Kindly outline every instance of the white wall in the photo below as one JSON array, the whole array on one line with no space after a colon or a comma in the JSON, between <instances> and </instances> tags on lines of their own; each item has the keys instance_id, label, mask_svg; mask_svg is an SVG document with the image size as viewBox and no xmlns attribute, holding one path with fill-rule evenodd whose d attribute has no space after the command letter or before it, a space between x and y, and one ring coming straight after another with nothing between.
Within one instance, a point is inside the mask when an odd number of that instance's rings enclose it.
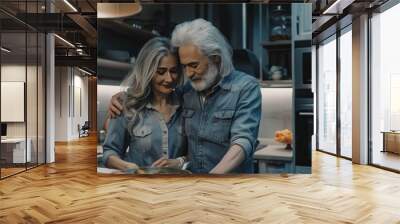
<instances>
[{"instance_id":1,"label":"white wall","mask_svg":"<svg viewBox=\"0 0 400 224\"><path fill-rule=\"evenodd\" d=\"M83 74L78 71L79 70L74 70L74 83L73 81L74 90L72 98L75 101L71 104L74 105L74 113L72 113L73 117L72 122L72 128L71 132L72 138L77 138L79 137L78 128L78 123L81 127L88 119L88 80L87 76L80 76ZM76 91L80 89L80 99L77 97L79 93ZM76 100L80 100L81 112L79 110L79 102Z\"/></svg>"},{"instance_id":2,"label":"white wall","mask_svg":"<svg viewBox=\"0 0 400 224\"><path fill-rule=\"evenodd\" d=\"M26 82L25 78L26 74L26 70L28 73L28 77L29 79L32 75L36 76L36 67L32 66L28 66L16 64L1 65L1 81L8 82L6 81L13 82ZM25 137L25 130L26 122L7 122L7 137ZM28 138L31 130L36 130L36 121L37 117L36 114L31 113L27 113L27 118L29 123L28 128ZM36 88L27 88L27 107L32 103L30 102L35 102L33 106L36 108ZM28 80L30 85L36 85L36 81ZM27 112L31 112L32 108L27 108ZM1 108L1 110L6 110L9 108ZM34 124L30 123L34 120ZM35 127L32 126L35 125Z\"/></svg>"},{"instance_id":3,"label":"white wall","mask_svg":"<svg viewBox=\"0 0 400 224\"><path fill-rule=\"evenodd\" d=\"M38 157L39 159L39 164L44 162L45 145L44 138L45 133L44 128L45 123L43 110L44 108L44 97L43 80L44 76L41 66L36 66L14 63L16 64L3 64L1 67L1 82L24 82L26 86L26 108L25 105L25 101L21 102L23 104L19 108L3 107L1 109L3 113L16 113L15 109L24 116L26 111L26 121L24 117L21 122L6 122L7 126L7 137L12 138L24 138L25 134L32 144L29 146L31 149L32 161L35 162ZM2 89L2 98L9 98L8 94L13 94L11 93L3 92L7 89ZM24 89L19 89L19 94L24 94ZM27 81L25 80L27 76Z\"/></svg>"},{"instance_id":4,"label":"white wall","mask_svg":"<svg viewBox=\"0 0 400 224\"><path fill-rule=\"evenodd\" d=\"M56 67L56 80L55 84L56 88L55 95L55 123L56 127L55 138L56 141L67 141L79 138L78 125L82 126L85 121L88 121L88 78L83 76L84 74L75 68L69 67ZM82 114L81 114L77 105L81 105ZM81 103L78 102L80 93L80 96Z\"/></svg>"},{"instance_id":5,"label":"white wall","mask_svg":"<svg viewBox=\"0 0 400 224\"><path fill-rule=\"evenodd\" d=\"M10 64L6 65L2 65L1 68L1 81L12 81L25 82L26 69L25 64L23 65L13 64ZM25 137L25 123L23 122L10 122L8 123L7 124L7 136L10 137ZM7 108L1 108L1 110L7 110ZM29 68L28 66L28 70L32 70Z\"/></svg>"},{"instance_id":6,"label":"white wall","mask_svg":"<svg viewBox=\"0 0 400 224\"><path fill-rule=\"evenodd\" d=\"M273 141L276 131L286 129L292 130L292 88L261 88L262 100L262 114L260 126L259 131L259 138L267 140L270 142Z\"/></svg>"},{"instance_id":7,"label":"white wall","mask_svg":"<svg viewBox=\"0 0 400 224\"><path fill-rule=\"evenodd\" d=\"M66 67L56 67L55 70L55 128L55 141L68 141L68 128L69 106L68 102L69 98L68 92L69 93L68 87L70 83L68 73L69 69Z\"/></svg>"}]
</instances>

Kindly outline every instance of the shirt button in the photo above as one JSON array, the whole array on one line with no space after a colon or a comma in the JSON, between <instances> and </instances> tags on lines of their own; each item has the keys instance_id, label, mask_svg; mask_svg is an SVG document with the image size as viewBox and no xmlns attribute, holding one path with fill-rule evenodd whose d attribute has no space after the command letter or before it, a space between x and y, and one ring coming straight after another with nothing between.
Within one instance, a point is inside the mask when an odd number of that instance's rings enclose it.
<instances>
[{"instance_id":1,"label":"shirt button","mask_svg":"<svg viewBox=\"0 0 400 224\"><path fill-rule=\"evenodd\" d=\"M168 133L166 132L168 131L163 131L164 134Z\"/></svg>"}]
</instances>

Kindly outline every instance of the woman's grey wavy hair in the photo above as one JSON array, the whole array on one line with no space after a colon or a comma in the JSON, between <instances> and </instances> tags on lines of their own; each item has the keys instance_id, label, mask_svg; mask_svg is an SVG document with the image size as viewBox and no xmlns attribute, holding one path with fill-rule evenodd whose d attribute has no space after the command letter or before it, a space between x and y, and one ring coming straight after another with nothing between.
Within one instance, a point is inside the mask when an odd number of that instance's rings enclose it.
<instances>
[{"instance_id":1,"label":"woman's grey wavy hair","mask_svg":"<svg viewBox=\"0 0 400 224\"><path fill-rule=\"evenodd\" d=\"M232 61L232 56L233 52L231 47L226 39L218 29L209 22L203 19L199 18L192 21L185 22L177 25L172 33L171 42L174 47L178 47L182 46L186 44L193 44L198 47L199 47L203 54L209 57L213 56L217 56L220 58L220 62L219 71L222 76L228 75L234 68Z\"/></svg>"},{"instance_id":2,"label":"woman's grey wavy hair","mask_svg":"<svg viewBox=\"0 0 400 224\"><path fill-rule=\"evenodd\" d=\"M138 55L133 68L127 78L123 83L128 86L127 93L123 103L125 116L128 120L128 130L131 135L135 126L143 120L143 110L147 103L150 102L152 95L152 90L151 81L162 58L170 54L177 56L176 50L172 47L169 39L162 37L157 37L150 40L143 46ZM181 78L181 75L177 76Z\"/></svg>"}]
</instances>

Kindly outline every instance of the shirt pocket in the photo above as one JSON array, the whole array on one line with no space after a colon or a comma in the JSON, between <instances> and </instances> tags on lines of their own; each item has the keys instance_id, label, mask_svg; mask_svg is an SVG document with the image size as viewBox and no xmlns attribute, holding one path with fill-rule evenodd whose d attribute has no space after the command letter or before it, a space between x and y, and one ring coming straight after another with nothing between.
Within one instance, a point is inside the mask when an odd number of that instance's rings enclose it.
<instances>
[{"instance_id":1,"label":"shirt pocket","mask_svg":"<svg viewBox=\"0 0 400 224\"><path fill-rule=\"evenodd\" d=\"M232 110L225 110L223 111L218 111L214 113L214 121L231 121L233 117L234 113L234 111Z\"/></svg>"},{"instance_id":2,"label":"shirt pocket","mask_svg":"<svg viewBox=\"0 0 400 224\"><path fill-rule=\"evenodd\" d=\"M132 142L131 142L134 149L138 151L149 151L147 150L151 149L151 138L152 130L150 126L144 126L134 129L133 134Z\"/></svg>"},{"instance_id":3,"label":"shirt pocket","mask_svg":"<svg viewBox=\"0 0 400 224\"><path fill-rule=\"evenodd\" d=\"M184 109L182 113L183 119L184 124L183 127L182 133L188 135L188 136L193 134L195 132L193 131L195 127L193 126L195 122L194 121L194 117L195 111L191 109Z\"/></svg>"},{"instance_id":4,"label":"shirt pocket","mask_svg":"<svg viewBox=\"0 0 400 224\"><path fill-rule=\"evenodd\" d=\"M208 133L212 134L211 135L210 137L219 143L225 143L229 142L230 138L230 130L235 110L222 110L224 111L220 111L214 112L212 120L212 131Z\"/></svg>"}]
</instances>

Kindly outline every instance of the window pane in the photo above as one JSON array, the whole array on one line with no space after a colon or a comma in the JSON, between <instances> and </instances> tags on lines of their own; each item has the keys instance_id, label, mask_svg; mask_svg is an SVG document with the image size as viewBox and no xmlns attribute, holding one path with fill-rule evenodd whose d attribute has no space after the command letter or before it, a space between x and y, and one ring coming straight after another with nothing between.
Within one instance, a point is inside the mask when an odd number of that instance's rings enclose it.
<instances>
[{"instance_id":1,"label":"window pane","mask_svg":"<svg viewBox=\"0 0 400 224\"><path fill-rule=\"evenodd\" d=\"M340 110L341 132L341 155L347 157L352 158L352 34L351 30L342 35L340 38L340 96Z\"/></svg>"},{"instance_id":2,"label":"window pane","mask_svg":"<svg viewBox=\"0 0 400 224\"><path fill-rule=\"evenodd\" d=\"M400 133L395 136L391 133L389 133L391 140L384 138L383 132L388 132L400 129L399 97L400 91L400 65L399 60L400 44L398 40L400 39L400 30L392 27L397 27L400 20L400 3L392 8L380 14L374 15L372 19L372 55L372 78L371 82L372 90L371 109L372 123L371 127L372 137L372 163L398 170L400 170L400 157L398 153L400 153Z\"/></svg>"},{"instance_id":3,"label":"window pane","mask_svg":"<svg viewBox=\"0 0 400 224\"><path fill-rule=\"evenodd\" d=\"M318 75L318 114L319 118L318 127L318 144L320 150L326 151L332 153L336 153L336 41L335 37L332 37L331 40L324 44L320 45L318 52L318 62L319 66Z\"/></svg>"},{"instance_id":4,"label":"window pane","mask_svg":"<svg viewBox=\"0 0 400 224\"><path fill-rule=\"evenodd\" d=\"M27 97L26 101L27 105L27 138L31 153L30 154L30 160L27 164L28 168L33 167L37 165L37 83L38 65L37 67L38 59L38 51L37 46L38 36L36 32L28 32L27 35L28 50L27 75L26 85L27 87Z\"/></svg>"}]
</instances>

